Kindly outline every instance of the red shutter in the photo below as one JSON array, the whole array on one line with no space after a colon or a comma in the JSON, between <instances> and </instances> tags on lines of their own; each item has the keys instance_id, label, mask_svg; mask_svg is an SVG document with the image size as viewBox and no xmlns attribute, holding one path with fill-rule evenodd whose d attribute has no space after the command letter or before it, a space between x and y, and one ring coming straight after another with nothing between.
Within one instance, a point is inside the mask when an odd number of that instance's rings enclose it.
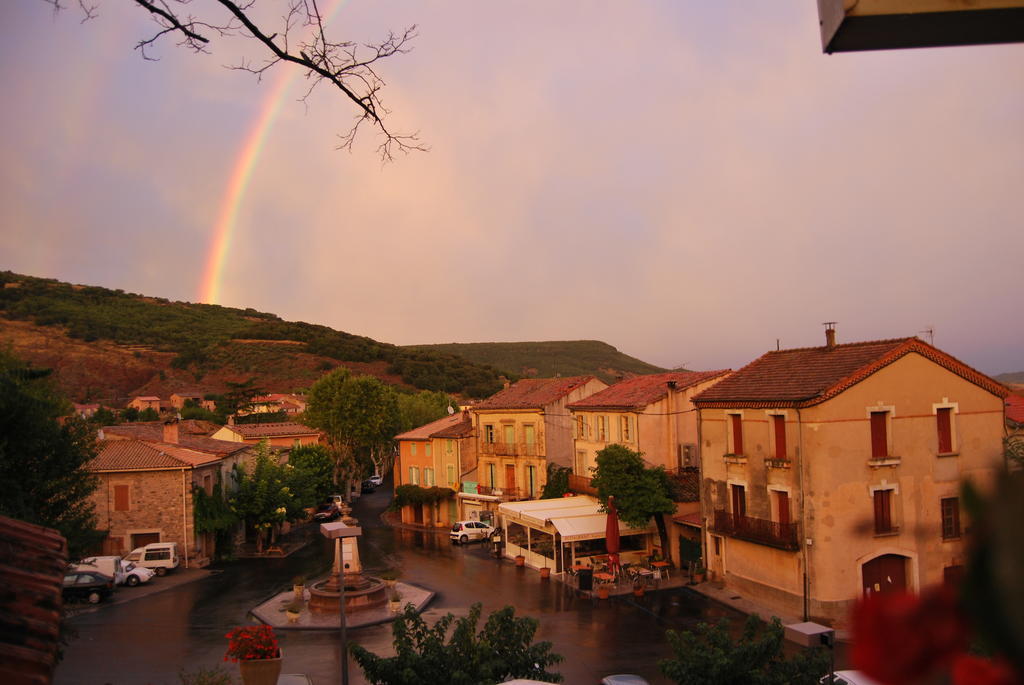
<instances>
[{"instance_id":1,"label":"red shutter","mask_svg":"<svg viewBox=\"0 0 1024 685\"><path fill-rule=\"evenodd\" d=\"M790 514L788 493L781 491L777 491L778 521L783 526L790 524Z\"/></svg>"},{"instance_id":2,"label":"red shutter","mask_svg":"<svg viewBox=\"0 0 1024 685\"><path fill-rule=\"evenodd\" d=\"M745 517L745 489L742 485L731 485L732 493L732 513L737 517Z\"/></svg>"},{"instance_id":3,"label":"red shutter","mask_svg":"<svg viewBox=\"0 0 1024 685\"><path fill-rule=\"evenodd\" d=\"M741 416L737 414L731 414L730 419L732 424L733 440L733 453L742 456L743 452L742 425Z\"/></svg>"},{"instance_id":4,"label":"red shutter","mask_svg":"<svg viewBox=\"0 0 1024 685\"><path fill-rule=\"evenodd\" d=\"M952 410L949 408L939 408L936 413L938 437L938 450L940 454L950 453L953 451L952 442L951 417Z\"/></svg>"},{"instance_id":5,"label":"red shutter","mask_svg":"<svg viewBox=\"0 0 1024 685\"><path fill-rule=\"evenodd\" d=\"M875 534L881 534L891 532L892 527L891 522L890 507L891 505L890 500L891 490L877 490L874 494L874 506Z\"/></svg>"},{"instance_id":6,"label":"red shutter","mask_svg":"<svg viewBox=\"0 0 1024 685\"><path fill-rule=\"evenodd\" d=\"M888 412L871 412L871 432L872 458L879 459L888 457L887 422Z\"/></svg>"},{"instance_id":7,"label":"red shutter","mask_svg":"<svg viewBox=\"0 0 1024 685\"><path fill-rule=\"evenodd\" d=\"M781 415L773 415L773 419L775 435L775 459L787 459L786 438L786 428L785 417Z\"/></svg>"},{"instance_id":8,"label":"red shutter","mask_svg":"<svg viewBox=\"0 0 1024 685\"><path fill-rule=\"evenodd\" d=\"M130 485L114 485L114 511L128 511L130 508Z\"/></svg>"}]
</instances>

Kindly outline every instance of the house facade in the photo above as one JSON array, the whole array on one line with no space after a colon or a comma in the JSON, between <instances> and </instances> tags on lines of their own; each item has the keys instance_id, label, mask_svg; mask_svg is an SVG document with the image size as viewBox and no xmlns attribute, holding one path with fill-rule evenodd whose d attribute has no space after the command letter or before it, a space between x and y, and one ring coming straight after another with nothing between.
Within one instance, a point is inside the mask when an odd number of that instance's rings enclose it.
<instances>
[{"instance_id":1,"label":"house facade","mask_svg":"<svg viewBox=\"0 0 1024 685\"><path fill-rule=\"evenodd\" d=\"M459 518L458 504L454 496L460 489L460 481L462 470L461 459L471 461L475 446L472 439L472 422L467 412L459 412L395 436L400 450L394 471L394 483L396 488L402 485L414 485L425 488L437 487L448 488L452 491L453 498L438 503L406 505L401 508L402 523L430 526L446 527Z\"/></svg>"},{"instance_id":2,"label":"house facade","mask_svg":"<svg viewBox=\"0 0 1024 685\"><path fill-rule=\"evenodd\" d=\"M578 492L595 494L588 484L596 464L596 454L612 444L619 444L641 453L648 465L665 467L676 483L677 499L675 515L667 515L664 522L669 550L656 549L680 567L689 562L698 563L701 557L701 528L699 517L691 516L699 512L698 466L699 462L697 412L691 401L692 397L730 375L728 370L684 371L638 376L624 380L586 398L569 404L574 430L574 456L571 488Z\"/></svg>"},{"instance_id":3,"label":"house facade","mask_svg":"<svg viewBox=\"0 0 1024 685\"><path fill-rule=\"evenodd\" d=\"M155 396L136 396L126 405L130 408L133 408L141 412L147 409L151 409L157 412L161 411L161 402L159 397Z\"/></svg>"},{"instance_id":4,"label":"house facade","mask_svg":"<svg viewBox=\"0 0 1024 685\"><path fill-rule=\"evenodd\" d=\"M700 416L702 521L706 531L706 562L711 574L731 588L778 611L842 624L856 598L867 594L915 590L960 574L965 557L960 485L967 478L984 489L1002 467L1003 386L939 350L915 338L837 345L831 329L823 347L770 352L694 398Z\"/></svg>"},{"instance_id":5,"label":"house facade","mask_svg":"<svg viewBox=\"0 0 1024 685\"><path fill-rule=\"evenodd\" d=\"M568 468L572 468L574 451L572 419L567 405L607 388L607 384L592 376L578 376L565 378L523 379L477 404L471 410L476 438L478 465L476 479L478 493L494 497L501 501L538 498L546 481L548 462Z\"/></svg>"},{"instance_id":6,"label":"house facade","mask_svg":"<svg viewBox=\"0 0 1024 685\"><path fill-rule=\"evenodd\" d=\"M235 424L229 416L229 423L211 435L212 439L233 442L239 442L254 445L266 439L272 447L284 447L288 448L320 444L321 432L296 422L281 422L246 424Z\"/></svg>"}]
</instances>

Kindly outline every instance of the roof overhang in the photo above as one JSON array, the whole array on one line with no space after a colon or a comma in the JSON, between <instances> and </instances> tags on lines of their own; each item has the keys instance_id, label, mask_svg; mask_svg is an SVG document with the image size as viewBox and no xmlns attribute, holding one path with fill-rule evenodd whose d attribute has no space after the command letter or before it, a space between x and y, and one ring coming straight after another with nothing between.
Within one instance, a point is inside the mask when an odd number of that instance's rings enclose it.
<instances>
[{"instance_id":1,"label":"roof overhang","mask_svg":"<svg viewBox=\"0 0 1024 685\"><path fill-rule=\"evenodd\" d=\"M823 50L827 53L875 50L1024 42L1024 0L868 0L817 0Z\"/></svg>"},{"instance_id":2,"label":"roof overhang","mask_svg":"<svg viewBox=\"0 0 1024 685\"><path fill-rule=\"evenodd\" d=\"M541 500L532 500L499 504L499 511L506 521L518 521L539 529L546 529L559 532L563 542L604 538L607 520L607 514L600 511L600 503L596 498L581 495L579 496ZM634 528L619 520L620 535L636 535L657 531L652 521L644 528Z\"/></svg>"}]
</instances>

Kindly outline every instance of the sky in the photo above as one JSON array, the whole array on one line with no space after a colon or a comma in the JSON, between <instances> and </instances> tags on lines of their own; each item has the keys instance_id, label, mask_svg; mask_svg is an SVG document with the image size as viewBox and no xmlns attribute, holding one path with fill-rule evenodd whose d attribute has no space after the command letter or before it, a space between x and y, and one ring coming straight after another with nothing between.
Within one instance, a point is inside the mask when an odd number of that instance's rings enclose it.
<instances>
[{"instance_id":1,"label":"sky","mask_svg":"<svg viewBox=\"0 0 1024 685\"><path fill-rule=\"evenodd\" d=\"M1024 44L823 55L815 3L685 1L484 3L477 0L332 0L328 33L365 44L415 23L413 51L381 64L389 127L418 134L430 149L381 164L373 131L364 130L351 153L334 149L355 112L350 102L324 88L302 104L303 75L283 64L260 80L225 66L263 55L246 39L214 41L208 54L194 54L165 39L145 61L133 47L153 29L144 11L125 1L100 0L97 18L83 23L76 6L56 14L41 0L0 3L0 24L12 29L0 44L0 269L174 299L252 308L397 344L598 339L654 365L736 369L770 349L824 344L823 321L836 321L840 343L918 335L987 374L1024 370L1024 322L1019 301L1024 229ZM274 20L279 4L261 0L261 16ZM223 259L212 286L207 274L219 248ZM195 0L189 11L199 14L217 3Z\"/></svg>"}]
</instances>

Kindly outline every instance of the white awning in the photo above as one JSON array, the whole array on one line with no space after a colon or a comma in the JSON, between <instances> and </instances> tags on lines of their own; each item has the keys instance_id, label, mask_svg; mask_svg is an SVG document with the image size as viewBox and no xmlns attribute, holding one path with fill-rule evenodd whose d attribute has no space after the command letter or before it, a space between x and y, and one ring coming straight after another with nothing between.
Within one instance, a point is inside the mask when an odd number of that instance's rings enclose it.
<instances>
[{"instance_id":1,"label":"white awning","mask_svg":"<svg viewBox=\"0 0 1024 685\"><path fill-rule=\"evenodd\" d=\"M600 512L600 501L587 495L554 499L521 501L499 504L499 512L507 520L520 521L535 528L542 529L554 527L566 542L571 541L603 538L605 533L607 514ZM652 520L646 527L634 528L625 524L620 519L619 524L620 535L636 535L656 531Z\"/></svg>"},{"instance_id":2,"label":"white awning","mask_svg":"<svg viewBox=\"0 0 1024 685\"><path fill-rule=\"evenodd\" d=\"M607 514L597 514L589 516L551 519L551 523L559 531L563 542L605 538ZM619 520L619 536L646 534L657 531L652 522L644 528L634 528Z\"/></svg>"}]
</instances>

